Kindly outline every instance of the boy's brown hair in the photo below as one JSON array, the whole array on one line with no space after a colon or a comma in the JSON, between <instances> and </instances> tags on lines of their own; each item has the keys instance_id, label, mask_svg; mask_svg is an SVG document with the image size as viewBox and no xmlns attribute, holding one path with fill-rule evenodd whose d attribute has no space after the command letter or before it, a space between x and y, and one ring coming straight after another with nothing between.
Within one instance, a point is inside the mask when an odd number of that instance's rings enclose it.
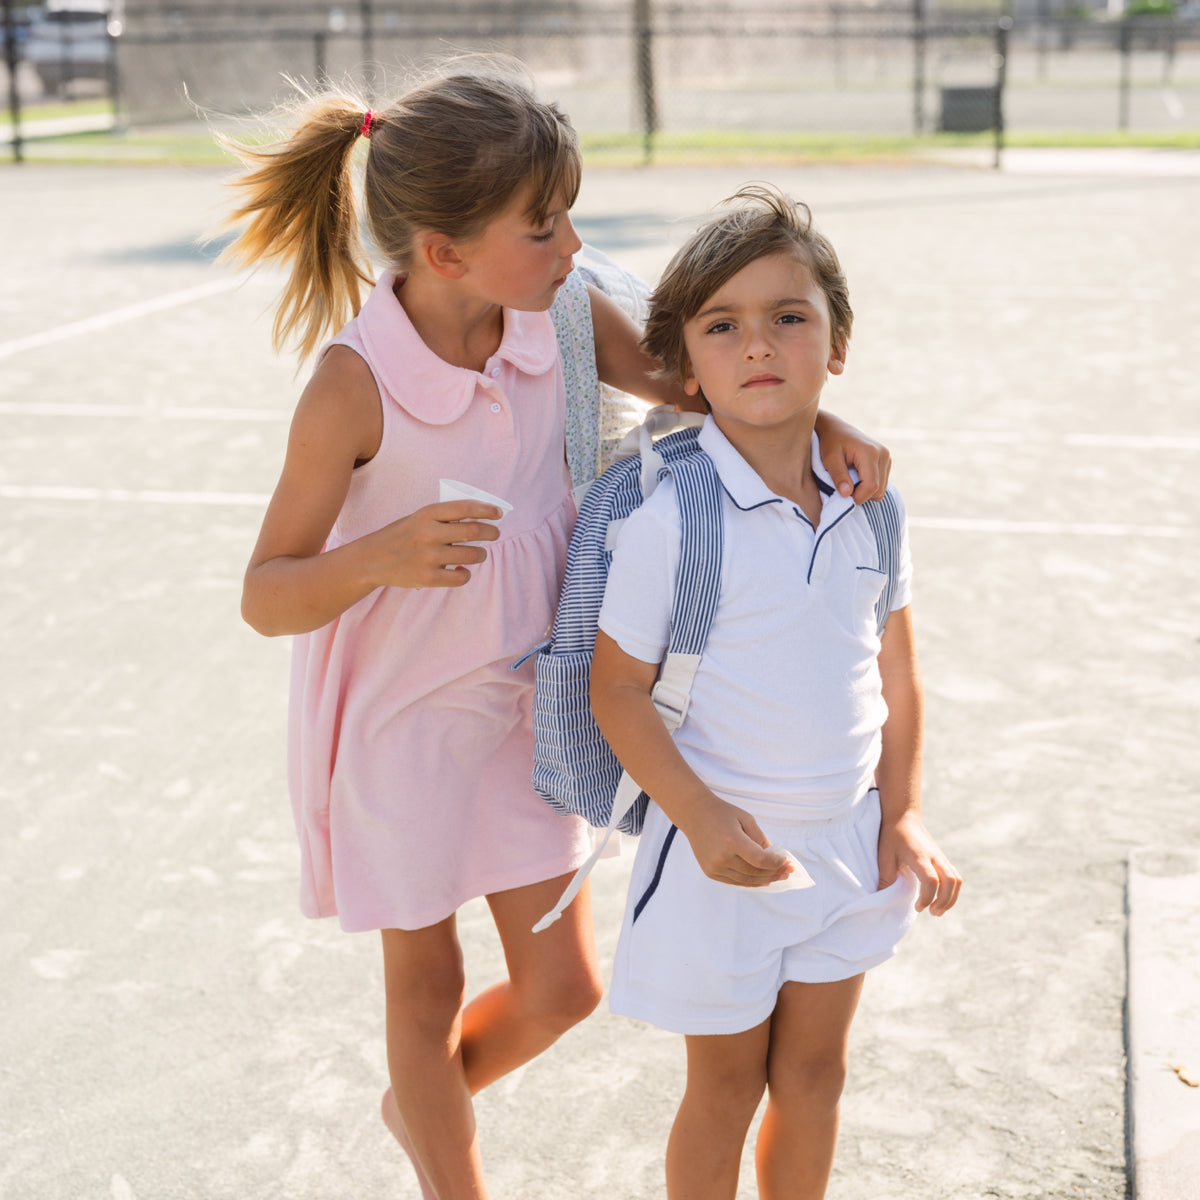
<instances>
[{"instance_id":1,"label":"boy's brown hair","mask_svg":"<svg viewBox=\"0 0 1200 1200\"><path fill-rule=\"evenodd\" d=\"M690 367L684 339L684 326L725 283L745 267L763 257L786 252L805 262L828 302L834 348L844 353L854 320L846 280L832 244L814 228L808 205L793 200L771 185L750 184L722 203L731 207L701 227L673 257L653 293L641 344L643 349L662 364L660 377L683 383Z\"/></svg>"}]
</instances>

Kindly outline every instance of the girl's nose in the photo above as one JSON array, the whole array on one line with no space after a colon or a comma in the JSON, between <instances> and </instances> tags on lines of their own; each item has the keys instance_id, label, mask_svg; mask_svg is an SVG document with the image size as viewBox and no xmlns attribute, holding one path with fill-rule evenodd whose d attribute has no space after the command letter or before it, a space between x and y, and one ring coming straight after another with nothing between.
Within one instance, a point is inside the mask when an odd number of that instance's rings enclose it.
<instances>
[{"instance_id":1,"label":"girl's nose","mask_svg":"<svg viewBox=\"0 0 1200 1200\"><path fill-rule=\"evenodd\" d=\"M564 225L564 241L559 251L565 256L573 255L581 250L583 244L576 231L569 215L566 213Z\"/></svg>"}]
</instances>

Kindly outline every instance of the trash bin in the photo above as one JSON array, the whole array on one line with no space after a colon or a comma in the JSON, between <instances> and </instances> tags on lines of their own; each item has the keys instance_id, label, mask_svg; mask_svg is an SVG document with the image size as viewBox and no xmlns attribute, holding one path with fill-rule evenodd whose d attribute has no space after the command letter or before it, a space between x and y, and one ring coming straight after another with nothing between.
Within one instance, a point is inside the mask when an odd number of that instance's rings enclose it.
<instances>
[{"instance_id":1,"label":"trash bin","mask_svg":"<svg viewBox=\"0 0 1200 1200\"><path fill-rule=\"evenodd\" d=\"M995 86L944 86L940 89L941 103L938 132L982 132L996 128L997 108L997 90Z\"/></svg>"}]
</instances>

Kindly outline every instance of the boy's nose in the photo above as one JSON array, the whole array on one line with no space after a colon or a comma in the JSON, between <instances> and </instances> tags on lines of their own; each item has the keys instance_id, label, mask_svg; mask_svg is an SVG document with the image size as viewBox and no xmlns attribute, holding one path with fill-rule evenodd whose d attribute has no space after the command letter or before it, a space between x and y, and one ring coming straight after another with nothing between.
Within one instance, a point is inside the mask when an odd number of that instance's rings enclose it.
<instances>
[{"instance_id":1,"label":"boy's nose","mask_svg":"<svg viewBox=\"0 0 1200 1200\"><path fill-rule=\"evenodd\" d=\"M745 356L749 359L755 359L769 357L773 354L773 348L769 339L763 331L750 327L747 331L744 349Z\"/></svg>"}]
</instances>

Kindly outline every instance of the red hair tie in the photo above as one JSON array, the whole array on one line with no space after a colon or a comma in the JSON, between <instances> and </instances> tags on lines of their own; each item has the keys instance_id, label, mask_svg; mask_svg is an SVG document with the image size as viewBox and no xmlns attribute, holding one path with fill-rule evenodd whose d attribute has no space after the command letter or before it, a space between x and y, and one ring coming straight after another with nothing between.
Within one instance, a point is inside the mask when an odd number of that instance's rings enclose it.
<instances>
[{"instance_id":1,"label":"red hair tie","mask_svg":"<svg viewBox=\"0 0 1200 1200\"><path fill-rule=\"evenodd\" d=\"M371 127L374 115L371 109L367 109L359 130L359 135L369 139Z\"/></svg>"}]
</instances>

